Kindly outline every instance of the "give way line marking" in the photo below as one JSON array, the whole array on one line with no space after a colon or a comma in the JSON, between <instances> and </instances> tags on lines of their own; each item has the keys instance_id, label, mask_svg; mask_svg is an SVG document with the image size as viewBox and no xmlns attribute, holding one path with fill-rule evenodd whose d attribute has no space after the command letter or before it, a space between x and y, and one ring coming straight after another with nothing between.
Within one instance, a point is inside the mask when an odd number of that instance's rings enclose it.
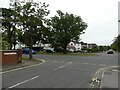
<instances>
[{"instance_id":1,"label":"give way line marking","mask_svg":"<svg viewBox=\"0 0 120 90\"><path fill-rule=\"evenodd\" d=\"M55 70L57 70L69 65L73 63L71 62L70 62L66 64L54 69Z\"/></svg>"},{"instance_id":2,"label":"give way line marking","mask_svg":"<svg viewBox=\"0 0 120 90\"><path fill-rule=\"evenodd\" d=\"M42 63L41 63L30 65L23 67L18 68L9 70L2 72L0 72L0 74L2 74L10 72L19 70L32 67L38 66L43 64L44 63L50 61L48 60L49 61L42 60Z\"/></svg>"},{"instance_id":3,"label":"give way line marking","mask_svg":"<svg viewBox=\"0 0 120 90\"><path fill-rule=\"evenodd\" d=\"M11 86L4 90L7 90L11 88L13 88L25 83L35 79L39 77L40 76L35 76L35 77L28 79L24 81Z\"/></svg>"}]
</instances>

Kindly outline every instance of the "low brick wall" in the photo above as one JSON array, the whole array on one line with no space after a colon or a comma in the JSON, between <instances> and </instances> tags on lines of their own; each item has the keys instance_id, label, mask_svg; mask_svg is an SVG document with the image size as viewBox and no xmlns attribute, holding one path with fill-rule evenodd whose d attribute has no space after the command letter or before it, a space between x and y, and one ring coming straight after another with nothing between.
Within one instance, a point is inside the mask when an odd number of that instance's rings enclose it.
<instances>
[{"instance_id":1,"label":"low brick wall","mask_svg":"<svg viewBox=\"0 0 120 90\"><path fill-rule=\"evenodd\" d=\"M0 64L16 64L22 62L22 51L20 50L2 50L1 52L0 50L0 55L2 55L2 60L0 60Z\"/></svg>"}]
</instances>

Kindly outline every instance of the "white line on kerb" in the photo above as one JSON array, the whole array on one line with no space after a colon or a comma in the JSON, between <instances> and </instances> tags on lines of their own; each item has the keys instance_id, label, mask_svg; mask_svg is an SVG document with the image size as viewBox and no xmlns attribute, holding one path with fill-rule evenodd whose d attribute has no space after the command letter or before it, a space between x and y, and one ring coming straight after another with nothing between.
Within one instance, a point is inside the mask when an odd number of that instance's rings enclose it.
<instances>
[{"instance_id":1,"label":"white line on kerb","mask_svg":"<svg viewBox=\"0 0 120 90\"><path fill-rule=\"evenodd\" d=\"M0 74L2 74L14 71L23 69L32 67L41 65L41 64L45 63L45 60L42 60L42 63L32 65L23 67L18 68L6 71L2 72L0 72ZM47 60L46 62L48 62Z\"/></svg>"},{"instance_id":2,"label":"white line on kerb","mask_svg":"<svg viewBox=\"0 0 120 90\"><path fill-rule=\"evenodd\" d=\"M11 86L6 89L6 90L12 88L16 87L27 82L37 78L40 76L35 76L35 77L28 79L24 81Z\"/></svg>"},{"instance_id":3,"label":"white line on kerb","mask_svg":"<svg viewBox=\"0 0 120 90\"><path fill-rule=\"evenodd\" d=\"M88 65L88 63L81 63L84 64Z\"/></svg>"},{"instance_id":4,"label":"white line on kerb","mask_svg":"<svg viewBox=\"0 0 120 90\"><path fill-rule=\"evenodd\" d=\"M60 69L73 63L71 62L70 62L66 64L54 69L55 70Z\"/></svg>"},{"instance_id":5,"label":"white line on kerb","mask_svg":"<svg viewBox=\"0 0 120 90\"><path fill-rule=\"evenodd\" d=\"M101 66L105 66L107 65L101 64L98 65Z\"/></svg>"}]
</instances>

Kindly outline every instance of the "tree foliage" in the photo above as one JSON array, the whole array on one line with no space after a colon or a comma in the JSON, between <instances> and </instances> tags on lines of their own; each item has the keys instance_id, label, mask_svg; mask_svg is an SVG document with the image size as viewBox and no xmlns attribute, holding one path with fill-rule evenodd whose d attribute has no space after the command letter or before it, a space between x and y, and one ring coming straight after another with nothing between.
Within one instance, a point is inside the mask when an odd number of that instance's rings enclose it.
<instances>
[{"instance_id":1,"label":"tree foliage","mask_svg":"<svg viewBox=\"0 0 120 90\"><path fill-rule=\"evenodd\" d=\"M61 48L64 54L65 52L66 54L66 49L68 44L69 44L70 41L77 41L79 39L80 35L81 34L85 32L83 31L87 28L87 24L84 22L83 21L80 16L72 15L74 14L63 13L62 11L58 10L57 13L59 15L56 15L50 19L48 25L49 25L48 38L49 41L54 48Z\"/></svg>"},{"instance_id":2,"label":"tree foliage","mask_svg":"<svg viewBox=\"0 0 120 90\"><path fill-rule=\"evenodd\" d=\"M46 16L50 13L49 12L46 8L49 6L47 4L46 6L44 2L41 6L41 3L29 2L26 3L24 2L17 4L19 6L16 6L16 10L18 10L19 14L19 26L21 31L18 31L18 35L19 35L18 37L20 42L21 42L28 46L30 51L29 54L29 59L32 59L32 47L35 43L36 44L37 41L40 41L43 35L42 33L45 27L44 24L44 18L45 20L44 16Z\"/></svg>"},{"instance_id":3,"label":"tree foliage","mask_svg":"<svg viewBox=\"0 0 120 90\"><path fill-rule=\"evenodd\" d=\"M2 17L3 15L2 23L4 35L6 39L6 41L10 44L10 48L8 49L12 49L13 44L15 43L14 40L14 36L15 36L14 32L15 32L13 28L14 27L13 20L13 10L4 8L2 8Z\"/></svg>"},{"instance_id":4,"label":"tree foliage","mask_svg":"<svg viewBox=\"0 0 120 90\"><path fill-rule=\"evenodd\" d=\"M12 49L13 45L15 50L15 46L17 42L20 42L24 44L29 47L30 52L29 53L29 59L32 59L32 46L37 43L36 42L45 40L44 36L45 36L44 30L48 29L44 26L44 21L46 20L45 15L46 17L49 13L49 10L47 10L48 5L47 5L44 3L26 2L21 1L17 2L11 2L10 4L10 8L6 9L8 8L2 8L2 18L3 16L2 24L3 28L4 40L7 40L3 43L7 43L7 41L10 45L10 48L8 49Z\"/></svg>"},{"instance_id":5,"label":"tree foliage","mask_svg":"<svg viewBox=\"0 0 120 90\"><path fill-rule=\"evenodd\" d=\"M116 51L119 51L120 53L120 35L118 35L118 36L111 45L111 48Z\"/></svg>"}]
</instances>

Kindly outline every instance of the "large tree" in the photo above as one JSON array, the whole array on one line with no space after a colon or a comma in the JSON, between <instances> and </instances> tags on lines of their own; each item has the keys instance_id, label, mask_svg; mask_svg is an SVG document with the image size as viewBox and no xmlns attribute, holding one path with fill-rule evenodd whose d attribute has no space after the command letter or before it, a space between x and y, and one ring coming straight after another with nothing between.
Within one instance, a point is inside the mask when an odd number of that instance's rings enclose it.
<instances>
[{"instance_id":1,"label":"large tree","mask_svg":"<svg viewBox=\"0 0 120 90\"><path fill-rule=\"evenodd\" d=\"M1 35L0 40L0 50L8 50L10 46L6 39L6 37L4 33L0 33L0 37Z\"/></svg>"},{"instance_id":2,"label":"large tree","mask_svg":"<svg viewBox=\"0 0 120 90\"><path fill-rule=\"evenodd\" d=\"M9 8L10 9L5 8L1 8L2 12L2 18L3 16L2 21L2 26L4 34L5 37L7 41L10 45L10 46L9 50L10 48L11 50L13 45L15 50L16 40L16 29L15 18L14 17L18 15L15 15L15 11Z\"/></svg>"},{"instance_id":3,"label":"large tree","mask_svg":"<svg viewBox=\"0 0 120 90\"><path fill-rule=\"evenodd\" d=\"M9 8L1 8L2 12L2 25L4 34L7 41L10 45L10 46L9 50L10 48L11 50L14 45L14 50L17 43L17 38L18 40L17 35L18 37L16 30L17 32L18 21L19 23L18 19L19 21L19 8L16 8L16 5L17 7L19 3L14 2L13 4L11 1L10 6Z\"/></svg>"},{"instance_id":4,"label":"large tree","mask_svg":"<svg viewBox=\"0 0 120 90\"><path fill-rule=\"evenodd\" d=\"M83 21L80 16L72 15L74 14L63 13L62 11L58 10L57 13L57 15L56 15L50 19L48 25L49 25L49 29L47 30L50 30L46 33L48 33L48 39L50 44L51 42L51 45L55 48L61 48L63 52L63 53L67 53L66 50L67 46L70 42L71 41L77 41L79 39L80 35L81 34L85 32L83 31L87 28L87 24L84 22Z\"/></svg>"},{"instance_id":5,"label":"large tree","mask_svg":"<svg viewBox=\"0 0 120 90\"><path fill-rule=\"evenodd\" d=\"M120 35L118 35L118 38L117 36L111 45L111 48L115 50L115 51L119 51L120 53Z\"/></svg>"},{"instance_id":6,"label":"large tree","mask_svg":"<svg viewBox=\"0 0 120 90\"><path fill-rule=\"evenodd\" d=\"M20 33L18 30L19 36L19 41L23 43L28 46L29 50L29 59L32 59L32 47L35 43L36 45L36 42L41 40L42 36L42 32L43 32L45 28L44 23L44 18L45 20L44 16L47 16L49 14L49 10L47 10L48 5L47 5L44 3L26 2L28 3L23 2L16 5L19 5L15 7L18 8L15 10L19 10L20 14L19 12L20 16L19 19L20 31L21 29Z\"/></svg>"}]
</instances>

